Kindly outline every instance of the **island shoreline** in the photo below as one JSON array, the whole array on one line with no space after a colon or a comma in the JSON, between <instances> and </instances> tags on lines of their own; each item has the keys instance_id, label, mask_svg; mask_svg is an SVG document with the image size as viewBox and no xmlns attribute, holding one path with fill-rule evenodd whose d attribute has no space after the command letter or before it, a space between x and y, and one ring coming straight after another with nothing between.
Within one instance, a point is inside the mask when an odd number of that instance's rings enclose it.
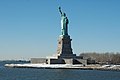
<instances>
[{"instance_id":1,"label":"island shoreline","mask_svg":"<svg viewBox=\"0 0 120 80\"><path fill-rule=\"evenodd\" d=\"M83 70L95 70L108 71L120 71L120 65L115 65L114 66L116 67L111 68L112 67L107 67L99 66L99 67L95 65L94 66L92 65L88 65L84 66L80 65L71 65L67 64L63 65L64 64L60 65L50 65L46 64L48 65L44 64L6 64L3 66L10 68L29 68L42 69L70 69ZM117 66L119 67L117 68L116 66ZM108 66L107 64L106 66ZM104 64L104 66L105 66L105 65Z\"/></svg>"}]
</instances>

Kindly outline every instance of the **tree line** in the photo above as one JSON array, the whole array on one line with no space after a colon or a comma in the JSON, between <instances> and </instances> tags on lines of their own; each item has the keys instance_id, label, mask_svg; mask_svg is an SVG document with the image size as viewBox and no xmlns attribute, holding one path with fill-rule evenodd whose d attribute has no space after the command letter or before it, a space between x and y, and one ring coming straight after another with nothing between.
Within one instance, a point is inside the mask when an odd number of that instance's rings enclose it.
<instances>
[{"instance_id":1,"label":"tree line","mask_svg":"<svg viewBox=\"0 0 120 80\"><path fill-rule=\"evenodd\" d=\"M103 64L120 64L120 53L119 52L115 53L111 52L110 54L109 52L103 53L99 53L93 52L91 53L81 53L80 56L83 56L84 59L88 59L90 62L90 60L94 60L96 62L94 63Z\"/></svg>"}]
</instances>

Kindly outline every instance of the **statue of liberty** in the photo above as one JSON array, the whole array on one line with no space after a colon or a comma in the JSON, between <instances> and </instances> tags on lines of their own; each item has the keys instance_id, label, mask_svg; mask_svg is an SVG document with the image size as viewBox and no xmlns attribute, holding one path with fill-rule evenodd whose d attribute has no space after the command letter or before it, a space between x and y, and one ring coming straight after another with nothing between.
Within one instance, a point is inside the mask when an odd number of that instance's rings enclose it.
<instances>
[{"instance_id":1,"label":"statue of liberty","mask_svg":"<svg viewBox=\"0 0 120 80\"><path fill-rule=\"evenodd\" d=\"M68 35L68 22L69 24L68 18L67 18L65 13L61 11L61 7L59 7L59 11L61 15L61 29L62 35Z\"/></svg>"}]
</instances>

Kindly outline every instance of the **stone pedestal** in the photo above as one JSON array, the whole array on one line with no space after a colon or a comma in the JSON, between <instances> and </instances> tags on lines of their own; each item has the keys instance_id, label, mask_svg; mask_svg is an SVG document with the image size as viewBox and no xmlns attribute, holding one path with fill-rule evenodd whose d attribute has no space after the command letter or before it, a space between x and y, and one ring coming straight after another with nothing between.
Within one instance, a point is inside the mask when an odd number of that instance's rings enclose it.
<instances>
[{"instance_id":1,"label":"stone pedestal","mask_svg":"<svg viewBox=\"0 0 120 80\"><path fill-rule=\"evenodd\" d=\"M71 46L71 44L72 38L71 40L69 35L60 35L59 38L58 43L58 47L57 52L58 58L72 58L76 56L77 55L73 54Z\"/></svg>"}]
</instances>

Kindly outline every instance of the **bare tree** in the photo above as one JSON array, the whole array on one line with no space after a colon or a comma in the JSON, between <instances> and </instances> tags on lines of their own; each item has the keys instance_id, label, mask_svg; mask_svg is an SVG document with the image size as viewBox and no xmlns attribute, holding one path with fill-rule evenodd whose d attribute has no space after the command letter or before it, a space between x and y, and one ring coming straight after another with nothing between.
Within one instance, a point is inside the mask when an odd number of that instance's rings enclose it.
<instances>
[{"instance_id":1,"label":"bare tree","mask_svg":"<svg viewBox=\"0 0 120 80\"><path fill-rule=\"evenodd\" d=\"M99 53L94 52L90 53L81 53L80 56L83 56L84 59L89 59L94 60L98 63L111 64L120 64L120 53L119 52L115 53L111 52L112 53L108 52L104 53Z\"/></svg>"}]
</instances>

